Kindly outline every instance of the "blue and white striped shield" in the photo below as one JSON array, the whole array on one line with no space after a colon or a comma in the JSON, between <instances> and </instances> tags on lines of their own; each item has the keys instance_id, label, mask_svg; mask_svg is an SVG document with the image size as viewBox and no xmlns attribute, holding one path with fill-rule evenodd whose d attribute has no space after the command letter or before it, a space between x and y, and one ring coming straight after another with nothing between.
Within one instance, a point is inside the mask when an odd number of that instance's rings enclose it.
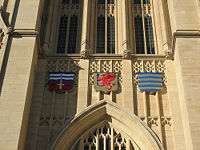
<instances>
[{"instance_id":1,"label":"blue and white striped shield","mask_svg":"<svg viewBox=\"0 0 200 150\"><path fill-rule=\"evenodd\" d=\"M137 73L138 77L138 87L139 87L141 91L146 91L152 93L154 93L161 90L163 87L163 74L161 73L151 73L147 72L149 73Z\"/></svg>"}]
</instances>

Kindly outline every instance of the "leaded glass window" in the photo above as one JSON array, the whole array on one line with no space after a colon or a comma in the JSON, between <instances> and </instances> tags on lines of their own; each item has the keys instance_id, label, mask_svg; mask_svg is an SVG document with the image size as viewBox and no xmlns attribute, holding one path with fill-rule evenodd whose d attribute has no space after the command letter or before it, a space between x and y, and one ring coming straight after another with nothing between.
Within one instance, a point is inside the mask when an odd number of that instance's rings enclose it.
<instances>
[{"instance_id":1,"label":"leaded glass window","mask_svg":"<svg viewBox=\"0 0 200 150\"><path fill-rule=\"evenodd\" d=\"M105 125L94 129L79 139L83 142L77 143L79 144L79 148L85 150L123 150L129 149L130 150L134 150L134 148L133 144L130 139L125 136L124 136L118 131L108 125ZM76 143L75 145L77 146Z\"/></svg>"},{"instance_id":2,"label":"leaded glass window","mask_svg":"<svg viewBox=\"0 0 200 150\"><path fill-rule=\"evenodd\" d=\"M96 53L114 54L115 52L115 1L113 0L97 0L97 11L96 24L97 22L96 29L97 33L96 38ZM107 11L109 10L114 10L112 11Z\"/></svg>"},{"instance_id":3,"label":"leaded glass window","mask_svg":"<svg viewBox=\"0 0 200 150\"><path fill-rule=\"evenodd\" d=\"M81 13L80 0L62 0L61 9L61 14L59 28L58 36L57 49L57 53L70 53L68 54L74 53L78 53L78 38L80 38L80 33L79 31L81 23Z\"/></svg>"},{"instance_id":4,"label":"leaded glass window","mask_svg":"<svg viewBox=\"0 0 200 150\"><path fill-rule=\"evenodd\" d=\"M133 0L134 10L134 18L135 40L135 44L136 54L155 54L155 49L154 32L153 28L152 11L152 6L150 0Z\"/></svg>"}]
</instances>

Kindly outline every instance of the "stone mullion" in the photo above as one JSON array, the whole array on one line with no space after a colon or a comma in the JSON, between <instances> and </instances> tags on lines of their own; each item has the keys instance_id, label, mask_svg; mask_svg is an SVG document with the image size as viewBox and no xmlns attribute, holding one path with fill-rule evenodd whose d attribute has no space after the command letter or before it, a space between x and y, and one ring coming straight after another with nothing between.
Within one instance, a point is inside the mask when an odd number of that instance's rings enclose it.
<instances>
[{"instance_id":1,"label":"stone mullion","mask_svg":"<svg viewBox=\"0 0 200 150\"><path fill-rule=\"evenodd\" d=\"M114 130L115 129L111 128L111 150L114 150Z\"/></svg>"},{"instance_id":2,"label":"stone mullion","mask_svg":"<svg viewBox=\"0 0 200 150\"><path fill-rule=\"evenodd\" d=\"M132 36L133 32L133 27L132 29L133 25L133 22L135 22L131 19L133 19L132 14L132 9L133 11L132 6L132 0L127 0L128 5L127 3L128 7L127 5L128 9L128 28L130 31L128 35L129 39L130 45L129 44L131 52L133 52L133 46L135 42L131 42L133 41L133 34Z\"/></svg>"},{"instance_id":3,"label":"stone mullion","mask_svg":"<svg viewBox=\"0 0 200 150\"><path fill-rule=\"evenodd\" d=\"M83 8L82 23L82 29L81 44L81 52L89 51L89 42L88 44L89 40L89 25L90 15L90 11L87 9L91 9L89 7L89 0L84 0L83 3Z\"/></svg>"},{"instance_id":4,"label":"stone mullion","mask_svg":"<svg viewBox=\"0 0 200 150\"><path fill-rule=\"evenodd\" d=\"M128 45L129 43L128 34L130 31L128 30L127 23L127 9L128 5L127 4L127 0L122 0L122 4L121 2L122 8L122 16L121 20L122 18L121 24L122 22L122 51L123 53L128 50L129 50L129 45Z\"/></svg>"},{"instance_id":5,"label":"stone mullion","mask_svg":"<svg viewBox=\"0 0 200 150\"><path fill-rule=\"evenodd\" d=\"M145 24L145 20L144 7L143 0L141 0L141 4L142 14L142 18L143 28L144 42L144 50L146 55L147 53L147 47L146 42L147 44L146 39L146 33Z\"/></svg>"},{"instance_id":6,"label":"stone mullion","mask_svg":"<svg viewBox=\"0 0 200 150\"><path fill-rule=\"evenodd\" d=\"M154 4L153 2L155 1L151 0L150 0L150 4L148 4L147 5L148 8L148 5L150 5L150 13L151 11L150 15L152 16L150 16L152 20L153 35L154 44L155 54L159 54L158 47L157 35L156 28L156 24L155 17L156 19L155 15ZM165 17L160 17L163 18Z\"/></svg>"},{"instance_id":7,"label":"stone mullion","mask_svg":"<svg viewBox=\"0 0 200 150\"><path fill-rule=\"evenodd\" d=\"M91 1L91 15L90 13L91 17L91 18L90 22L91 20L90 25L90 35L89 40L92 41L88 44L91 45L92 52L90 49L91 54L92 53L94 53L95 49L96 35L95 37L96 33L95 35L96 31L96 15L97 17L96 12L97 12L96 5L96 0L92 0L94 1Z\"/></svg>"},{"instance_id":8,"label":"stone mullion","mask_svg":"<svg viewBox=\"0 0 200 150\"><path fill-rule=\"evenodd\" d=\"M56 53L57 49L58 37L59 27L58 29L59 25L59 21L62 14L61 15L61 10L58 8L60 8L59 5L61 5L57 2L55 2L52 9L53 9L52 22L51 21L52 25L49 32L50 33L49 37L50 37L48 41L49 41L49 47L52 48L54 53Z\"/></svg>"},{"instance_id":9,"label":"stone mullion","mask_svg":"<svg viewBox=\"0 0 200 150\"><path fill-rule=\"evenodd\" d=\"M104 145L104 150L106 150L106 136L103 135Z\"/></svg>"},{"instance_id":10,"label":"stone mullion","mask_svg":"<svg viewBox=\"0 0 200 150\"><path fill-rule=\"evenodd\" d=\"M133 37L133 44L134 42L133 47L133 53L136 54L136 42L135 29L135 17L136 17L135 13L136 9L135 11L136 5L136 3L135 5L133 0L131 3L132 8L131 6L131 15L132 23L132 27L133 33L132 31Z\"/></svg>"},{"instance_id":11,"label":"stone mullion","mask_svg":"<svg viewBox=\"0 0 200 150\"><path fill-rule=\"evenodd\" d=\"M82 14L83 8L82 7L82 3L84 1L80 1L82 2L79 2L80 3L75 5L78 5L78 10L75 11L78 11L78 22L77 31L76 44L76 48L75 53L78 53L80 49L81 36L80 32L81 33L82 22L82 18L83 18L81 14Z\"/></svg>"},{"instance_id":12,"label":"stone mullion","mask_svg":"<svg viewBox=\"0 0 200 150\"><path fill-rule=\"evenodd\" d=\"M105 54L107 54L108 49L107 51L108 45L107 46L108 37L108 21L107 23L108 19L108 4L107 0L105 0Z\"/></svg>"},{"instance_id":13,"label":"stone mullion","mask_svg":"<svg viewBox=\"0 0 200 150\"><path fill-rule=\"evenodd\" d=\"M71 15L71 2L69 5L69 9L68 13L69 11L68 16L67 29L66 35L67 33L66 40L65 49L65 53L68 53L68 48L69 36L70 22L72 13Z\"/></svg>"},{"instance_id":14,"label":"stone mullion","mask_svg":"<svg viewBox=\"0 0 200 150\"><path fill-rule=\"evenodd\" d=\"M98 132L100 131L97 131L96 142L96 150L99 150L99 133Z\"/></svg>"},{"instance_id":15,"label":"stone mullion","mask_svg":"<svg viewBox=\"0 0 200 150\"><path fill-rule=\"evenodd\" d=\"M167 17L168 10L167 6L166 1L160 0L162 1L158 1L159 3L159 8L158 8L160 13L162 17L160 17L161 21L160 20L162 35L162 50L164 50L160 53L165 53L167 51L171 48L171 35L170 35L171 33L169 21L168 15Z\"/></svg>"},{"instance_id":16,"label":"stone mullion","mask_svg":"<svg viewBox=\"0 0 200 150\"><path fill-rule=\"evenodd\" d=\"M118 16L119 12L118 5L118 1L115 1L115 54L118 54L120 52L118 51L119 47L118 42L119 40L118 35L119 37L118 30L118 24L119 20L118 22L119 17Z\"/></svg>"},{"instance_id":17,"label":"stone mullion","mask_svg":"<svg viewBox=\"0 0 200 150\"><path fill-rule=\"evenodd\" d=\"M52 0L54 1L49 1L49 6L46 7L50 7L49 9L47 23L46 27L46 31L44 35L45 35L44 40L44 48L43 46L44 52L50 53L51 52L47 50L49 50L49 44L51 43L49 43L51 35L51 32L48 31L52 31L51 30L53 23L53 18L50 17L53 15L54 11L53 10L55 9L51 8L50 5L55 6L56 1Z\"/></svg>"}]
</instances>

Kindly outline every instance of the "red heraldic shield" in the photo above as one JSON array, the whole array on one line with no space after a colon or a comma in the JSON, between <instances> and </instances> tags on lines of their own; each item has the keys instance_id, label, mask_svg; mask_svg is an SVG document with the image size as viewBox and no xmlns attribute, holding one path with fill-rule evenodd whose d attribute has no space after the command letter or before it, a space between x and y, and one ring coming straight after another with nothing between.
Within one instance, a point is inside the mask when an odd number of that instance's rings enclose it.
<instances>
[{"instance_id":1,"label":"red heraldic shield","mask_svg":"<svg viewBox=\"0 0 200 150\"><path fill-rule=\"evenodd\" d=\"M56 72L53 72L49 73L48 89L51 91L54 91L58 93L62 93L66 91L71 91L73 89L74 79L74 73L64 73Z\"/></svg>"}]
</instances>

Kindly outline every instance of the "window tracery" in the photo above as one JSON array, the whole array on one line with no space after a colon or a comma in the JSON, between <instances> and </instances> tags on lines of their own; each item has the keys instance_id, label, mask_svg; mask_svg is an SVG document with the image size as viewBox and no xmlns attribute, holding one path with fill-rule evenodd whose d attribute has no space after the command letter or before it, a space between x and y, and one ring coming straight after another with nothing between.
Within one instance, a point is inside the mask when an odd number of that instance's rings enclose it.
<instances>
[{"instance_id":1,"label":"window tracery","mask_svg":"<svg viewBox=\"0 0 200 150\"><path fill-rule=\"evenodd\" d=\"M152 15L152 4L150 0L133 0L134 16L134 24L135 40L135 44L136 54L155 54L155 46L154 33Z\"/></svg>"},{"instance_id":2,"label":"window tracery","mask_svg":"<svg viewBox=\"0 0 200 150\"><path fill-rule=\"evenodd\" d=\"M57 48L57 53L77 53L79 48L79 44L78 43L80 35L80 31L79 33L81 22L81 2L78 0L62 0L61 9L61 15L59 25L58 37Z\"/></svg>"},{"instance_id":3,"label":"window tracery","mask_svg":"<svg viewBox=\"0 0 200 150\"><path fill-rule=\"evenodd\" d=\"M127 137L123 135L118 131L109 125L107 124L106 123L105 125L98 127L90 131L84 135L80 138L80 142L78 144L79 149L84 150L124 150L128 149L130 150L134 150L134 148L132 142ZM77 143L76 145L73 147L77 147Z\"/></svg>"},{"instance_id":4,"label":"window tracery","mask_svg":"<svg viewBox=\"0 0 200 150\"><path fill-rule=\"evenodd\" d=\"M96 38L96 53L114 54L115 52L115 1L113 0L97 0L97 6L96 29L97 33Z\"/></svg>"}]
</instances>

